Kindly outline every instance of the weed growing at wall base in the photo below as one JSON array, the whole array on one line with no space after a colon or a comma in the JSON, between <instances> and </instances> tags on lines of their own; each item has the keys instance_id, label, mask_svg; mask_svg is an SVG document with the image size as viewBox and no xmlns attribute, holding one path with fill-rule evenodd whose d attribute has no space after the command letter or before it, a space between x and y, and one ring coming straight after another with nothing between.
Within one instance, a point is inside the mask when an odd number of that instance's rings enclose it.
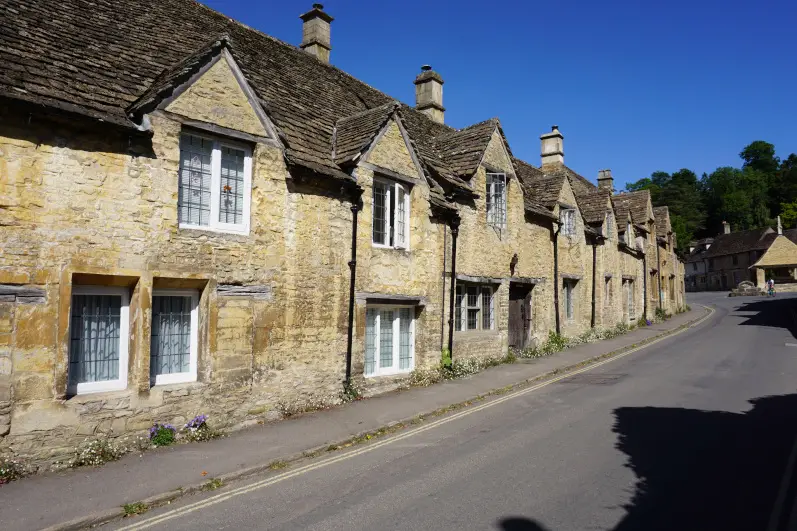
<instances>
[{"instance_id":1,"label":"weed growing at wall base","mask_svg":"<svg viewBox=\"0 0 797 531\"><path fill-rule=\"evenodd\" d=\"M32 474L36 472L36 468L17 458L7 457L0 457L0 485L5 484Z\"/></svg>"}]
</instances>

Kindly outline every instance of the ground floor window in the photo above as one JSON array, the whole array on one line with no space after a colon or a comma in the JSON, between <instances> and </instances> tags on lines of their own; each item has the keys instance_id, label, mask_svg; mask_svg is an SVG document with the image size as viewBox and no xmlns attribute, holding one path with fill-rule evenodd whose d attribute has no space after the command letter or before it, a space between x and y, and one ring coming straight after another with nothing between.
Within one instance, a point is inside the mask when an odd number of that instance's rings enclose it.
<instances>
[{"instance_id":1,"label":"ground floor window","mask_svg":"<svg viewBox=\"0 0 797 531\"><path fill-rule=\"evenodd\" d=\"M492 330L495 326L494 295L494 287L491 285L457 282L455 306L455 327L456 331L471 330Z\"/></svg>"},{"instance_id":2,"label":"ground floor window","mask_svg":"<svg viewBox=\"0 0 797 531\"><path fill-rule=\"evenodd\" d=\"M151 383L155 385L193 381L197 379L198 292L191 290L157 290L153 293L152 302L151 352L150 369Z\"/></svg>"},{"instance_id":3,"label":"ground floor window","mask_svg":"<svg viewBox=\"0 0 797 531\"><path fill-rule=\"evenodd\" d=\"M68 376L70 394L80 394L124 389L127 384L129 325L129 294L126 288L75 286L73 290L70 313L70 332Z\"/></svg>"},{"instance_id":4,"label":"ground floor window","mask_svg":"<svg viewBox=\"0 0 797 531\"><path fill-rule=\"evenodd\" d=\"M630 279L627 279L623 281L626 300L626 305L628 312L628 316L629 320L635 319L634 288L634 281Z\"/></svg>"},{"instance_id":5,"label":"ground floor window","mask_svg":"<svg viewBox=\"0 0 797 531\"><path fill-rule=\"evenodd\" d=\"M411 371L414 366L414 333L415 321L414 317L415 307L381 306L368 306L366 310L365 372L365 376L374 376L392 374Z\"/></svg>"},{"instance_id":6,"label":"ground floor window","mask_svg":"<svg viewBox=\"0 0 797 531\"><path fill-rule=\"evenodd\" d=\"M566 320L573 320L575 317L575 292L577 281L572 279L565 279L563 282L563 293L565 312Z\"/></svg>"}]
</instances>

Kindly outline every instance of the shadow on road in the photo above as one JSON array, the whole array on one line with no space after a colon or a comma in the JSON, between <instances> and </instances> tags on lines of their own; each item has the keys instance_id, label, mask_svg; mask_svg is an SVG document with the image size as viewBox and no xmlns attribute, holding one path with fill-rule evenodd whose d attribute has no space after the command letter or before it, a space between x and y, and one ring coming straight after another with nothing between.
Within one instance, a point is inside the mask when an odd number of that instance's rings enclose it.
<instances>
[{"instance_id":1,"label":"shadow on road","mask_svg":"<svg viewBox=\"0 0 797 531\"><path fill-rule=\"evenodd\" d=\"M674 408L630 407L616 409L614 431L620 436L616 447L629 456L628 465L639 479L632 499L625 507L627 513L614 531L671 529L718 530L765 530L772 513L788 458L797 434L797 394L759 398L751 401L753 408L745 413L735 413Z\"/></svg>"},{"instance_id":2,"label":"shadow on road","mask_svg":"<svg viewBox=\"0 0 797 531\"><path fill-rule=\"evenodd\" d=\"M503 519L498 522L498 528L503 531L548 531L547 529L538 523L530 519L523 517L509 517Z\"/></svg>"},{"instance_id":3,"label":"shadow on road","mask_svg":"<svg viewBox=\"0 0 797 531\"><path fill-rule=\"evenodd\" d=\"M742 305L735 311L740 312L756 312L752 315L744 315L748 318L740 325L784 328L789 330L793 337L797 338L797 321L792 312L797 309L797 298L789 297L759 299Z\"/></svg>"}]
</instances>

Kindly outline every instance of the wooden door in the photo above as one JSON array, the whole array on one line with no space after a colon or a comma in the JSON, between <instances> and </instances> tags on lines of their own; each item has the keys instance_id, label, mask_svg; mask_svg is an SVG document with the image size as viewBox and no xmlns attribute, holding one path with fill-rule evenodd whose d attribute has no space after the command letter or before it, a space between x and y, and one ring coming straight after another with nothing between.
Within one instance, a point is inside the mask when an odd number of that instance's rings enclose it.
<instances>
[{"instance_id":1,"label":"wooden door","mask_svg":"<svg viewBox=\"0 0 797 531\"><path fill-rule=\"evenodd\" d=\"M526 348L530 339L532 326L531 297L532 290L531 286L521 285L511 285L509 296L509 313L508 317L509 325L509 346L521 350Z\"/></svg>"}]
</instances>

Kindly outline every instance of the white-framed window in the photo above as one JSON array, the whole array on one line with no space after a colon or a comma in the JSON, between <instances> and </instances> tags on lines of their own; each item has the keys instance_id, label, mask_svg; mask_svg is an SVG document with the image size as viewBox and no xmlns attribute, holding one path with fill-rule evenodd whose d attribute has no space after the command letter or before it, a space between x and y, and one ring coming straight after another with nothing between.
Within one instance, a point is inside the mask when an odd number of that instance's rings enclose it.
<instances>
[{"instance_id":1,"label":"white-framed window","mask_svg":"<svg viewBox=\"0 0 797 531\"><path fill-rule=\"evenodd\" d=\"M490 285L457 282L456 288L455 311L455 331L472 330L495 330L494 287Z\"/></svg>"},{"instance_id":2,"label":"white-framed window","mask_svg":"<svg viewBox=\"0 0 797 531\"><path fill-rule=\"evenodd\" d=\"M252 167L251 148L243 144L199 134L183 132L180 137L180 152L178 218L180 228L190 228L241 234L248 234L250 226L251 181Z\"/></svg>"},{"instance_id":3,"label":"white-framed window","mask_svg":"<svg viewBox=\"0 0 797 531\"><path fill-rule=\"evenodd\" d=\"M486 206L487 224L498 229L502 229L506 227L507 213L507 182L505 173L486 173Z\"/></svg>"},{"instance_id":4,"label":"white-framed window","mask_svg":"<svg viewBox=\"0 0 797 531\"><path fill-rule=\"evenodd\" d=\"M196 290L154 290L152 298L152 317L150 351L150 378L153 385L189 382L197 380L198 335L198 307L199 295Z\"/></svg>"},{"instance_id":5,"label":"white-framed window","mask_svg":"<svg viewBox=\"0 0 797 531\"><path fill-rule=\"evenodd\" d=\"M369 305L366 310L365 366L364 370L365 376L378 376L409 372L414 368L414 338L415 328L414 307L391 306L373 306Z\"/></svg>"},{"instance_id":6,"label":"white-framed window","mask_svg":"<svg viewBox=\"0 0 797 531\"><path fill-rule=\"evenodd\" d=\"M575 316L575 293L577 281L573 279L563 279L563 294L565 310L565 316L568 321L574 320Z\"/></svg>"},{"instance_id":7,"label":"white-framed window","mask_svg":"<svg viewBox=\"0 0 797 531\"><path fill-rule=\"evenodd\" d=\"M570 237L574 237L576 234L575 211L574 209L562 209L560 212L560 221L562 225L561 231L564 236Z\"/></svg>"},{"instance_id":8,"label":"white-framed window","mask_svg":"<svg viewBox=\"0 0 797 531\"><path fill-rule=\"evenodd\" d=\"M410 188L405 184L380 178L374 178L373 184L372 233L372 242L376 246L407 249L409 246Z\"/></svg>"},{"instance_id":9,"label":"white-framed window","mask_svg":"<svg viewBox=\"0 0 797 531\"><path fill-rule=\"evenodd\" d=\"M129 293L127 288L94 286L73 286L70 313L70 333L68 379L68 393L73 394L82 394L125 389L127 384L129 333Z\"/></svg>"},{"instance_id":10,"label":"white-framed window","mask_svg":"<svg viewBox=\"0 0 797 531\"><path fill-rule=\"evenodd\" d=\"M624 280L625 293L627 304L629 320L635 319L635 307L634 300L635 302L634 291L634 281L630 279Z\"/></svg>"},{"instance_id":11,"label":"white-framed window","mask_svg":"<svg viewBox=\"0 0 797 531\"><path fill-rule=\"evenodd\" d=\"M610 211L606 216L606 230L604 235L607 239L611 239L614 229L614 219L613 215Z\"/></svg>"}]
</instances>

